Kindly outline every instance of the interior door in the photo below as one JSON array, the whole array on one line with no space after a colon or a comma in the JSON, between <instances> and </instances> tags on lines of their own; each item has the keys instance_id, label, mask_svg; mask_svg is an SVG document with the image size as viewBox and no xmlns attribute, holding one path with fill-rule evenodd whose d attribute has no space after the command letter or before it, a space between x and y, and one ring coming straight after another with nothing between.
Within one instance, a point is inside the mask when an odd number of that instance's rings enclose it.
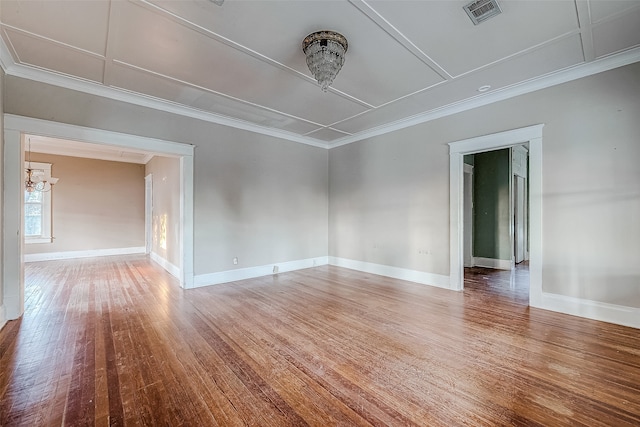
<instances>
[{"instance_id":1,"label":"interior door","mask_svg":"<svg viewBox=\"0 0 640 427\"><path fill-rule=\"evenodd\" d=\"M464 206L464 223L463 228L464 236L464 240L463 244L464 248L464 267L474 267L473 258L473 167L465 164L464 177L464 198L463 202Z\"/></svg>"}]
</instances>

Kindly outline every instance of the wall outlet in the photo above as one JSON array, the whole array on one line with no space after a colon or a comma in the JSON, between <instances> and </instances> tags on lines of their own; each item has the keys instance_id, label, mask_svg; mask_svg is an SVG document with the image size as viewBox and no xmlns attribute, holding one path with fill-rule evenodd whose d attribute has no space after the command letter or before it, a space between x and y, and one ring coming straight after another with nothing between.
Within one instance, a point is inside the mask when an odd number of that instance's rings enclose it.
<instances>
[{"instance_id":1,"label":"wall outlet","mask_svg":"<svg viewBox=\"0 0 640 427\"><path fill-rule=\"evenodd\" d=\"M277 265L273 267L273 274L277 274L279 272L279 268Z\"/></svg>"},{"instance_id":2,"label":"wall outlet","mask_svg":"<svg viewBox=\"0 0 640 427\"><path fill-rule=\"evenodd\" d=\"M233 264L236 265L238 264L238 259L239 258L235 257L233 259Z\"/></svg>"}]
</instances>

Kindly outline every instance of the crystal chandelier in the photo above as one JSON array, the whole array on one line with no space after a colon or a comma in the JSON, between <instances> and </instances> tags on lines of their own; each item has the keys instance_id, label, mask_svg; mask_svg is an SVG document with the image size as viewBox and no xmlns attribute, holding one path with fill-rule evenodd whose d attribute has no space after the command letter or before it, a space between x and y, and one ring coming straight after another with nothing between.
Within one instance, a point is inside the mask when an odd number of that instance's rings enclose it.
<instances>
[{"instance_id":1,"label":"crystal chandelier","mask_svg":"<svg viewBox=\"0 0 640 427\"><path fill-rule=\"evenodd\" d=\"M324 30L310 34L303 40L302 47L305 54L307 64L311 72L320 85L325 93L344 64L344 56L348 48L348 44L346 38L342 35L333 31Z\"/></svg>"}]
</instances>

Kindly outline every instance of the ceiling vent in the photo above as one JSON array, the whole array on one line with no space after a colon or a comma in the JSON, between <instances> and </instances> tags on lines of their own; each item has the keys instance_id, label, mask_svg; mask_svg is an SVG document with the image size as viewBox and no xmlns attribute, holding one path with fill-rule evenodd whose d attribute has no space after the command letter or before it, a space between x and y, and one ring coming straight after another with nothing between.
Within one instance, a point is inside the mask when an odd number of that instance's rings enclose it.
<instances>
[{"instance_id":1,"label":"ceiling vent","mask_svg":"<svg viewBox=\"0 0 640 427\"><path fill-rule=\"evenodd\" d=\"M477 25L484 21L501 13L502 12L496 0L477 0L470 3L463 7L465 11L474 24Z\"/></svg>"}]
</instances>

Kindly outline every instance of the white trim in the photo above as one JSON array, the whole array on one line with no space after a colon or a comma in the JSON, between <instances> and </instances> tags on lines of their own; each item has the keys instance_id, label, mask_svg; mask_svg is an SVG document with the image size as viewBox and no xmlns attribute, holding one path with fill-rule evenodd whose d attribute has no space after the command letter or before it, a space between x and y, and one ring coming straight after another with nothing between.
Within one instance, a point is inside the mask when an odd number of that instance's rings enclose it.
<instances>
[{"instance_id":1,"label":"white trim","mask_svg":"<svg viewBox=\"0 0 640 427\"><path fill-rule=\"evenodd\" d=\"M195 275L193 287L199 287L219 284L243 280L260 277L319 266L329 264L329 257L323 257L319 257L279 263L272 263L267 265L237 269L199 275ZM274 267L277 267L278 273L274 273Z\"/></svg>"},{"instance_id":2,"label":"white trim","mask_svg":"<svg viewBox=\"0 0 640 427\"><path fill-rule=\"evenodd\" d=\"M70 251L42 253L24 254L24 262L36 262L54 260L58 260L82 258L96 257L120 255L141 254L145 253L145 247L130 247L126 248L114 248L90 250Z\"/></svg>"},{"instance_id":3,"label":"white trim","mask_svg":"<svg viewBox=\"0 0 640 427\"><path fill-rule=\"evenodd\" d=\"M2 271L4 287L4 300L6 312L9 319L18 318L24 311L24 273L22 241L22 200L24 196L22 184L23 171L21 165L24 159L21 143L23 134L38 134L55 138L76 140L85 142L118 146L137 149L181 158L182 178L180 200L184 205L181 209L180 228L182 232L181 239L181 285L188 287L193 283L194 241L193 221L194 185L194 146L187 144L84 127L13 115L4 114L4 164L3 179L4 183L3 202L3 254Z\"/></svg>"},{"instance_id":4,"label":"white trim","mask_svg":"<svg viewBox=\"0 0 640 427\"><path fill-rule=\"evenodd\" d=\"M31 237L25 236L25 244L46 244L54 242L52 237Z\"/></svg>"},{"instance_id":5,"label":"white trim","mask_svg":"<svg viewBox=\"0 0 640 427\"><path fill-rule=\"evenodd\" d=\"M530 256L529 269L530 275L529 298L529 306L540 307L542 291L542 132L543 124L531 126L449 143L450 151L450 279L451 289L462 290L464 285L463 276L463 198L464 194L463 155L503 148L529 142L529 170Z\"/></svg>"},{"instance_id":6,"label":"white trim","mask_svg":"<svg viewBox=\"0 0 640 427\"><path fill-rule=\"evenodd\" d=\"M513 268L513 264L511 260L506 260L489 258L479 257L474 257L472 262L474 266L488 268L498 269L505 270L509 270Z\"/></svg>"},{"instance_id":7,"label":"white trim","mask_svg":"<svg viewBox=\"0 0 640 427\"><path fill-rule=\"evenodd\" d=\"M186 289L192 288L194 281L194 227L194 155L193 151L191 156L183 156L180 160L180 195L179 210L180 214L179 225L179 257L180 261L179 266L181 273L179 278L181 285Z\"/></svg>"},{"instance_id":8,"label":"white trim","mask_svg":"<svg viewBox=\"0 0 640 427\"><path fill-rule=\"evenodd\" d=\"M173 276L179 280L181 280L180 273L181 272L180 268L171 263L167 260L158 254L152 251L150 254L150 259L159 265L165 270Z\"/></svg>"},{"instance_id":9,"label":"white trim","mask_svg":"<svg viewBox=\"0 0 640 427\"><path fill-rule=\"evenodd\" d=\"M330 256L329 259L329 264L335 266L342 267L354 270L401 280L409 281L417 283L441 288L450 289L450 285L449 276L442 275L378 264Z\"/></svg>"},{"instance_id":10,"label":"white trim","mask_svg":"<svg viewBox=\"0 0 640 427\"><path fill-rule=\"evenodd\" d=\"M23 136L19 131L4 129L3 177L2 206L3 211L2 220L2 243L3 247L1 267L2 271L3 301L5 308L5 315L8 320L18 319L24 311L24 270L23 251L24 243L22 234L24 219L24 170L22 165L24 161Z\"/></svg>"},{"instance_id":11,"label":"white trim","mask_svg":"<svg viewBox=\"0 0 640 427\"><path fill-rule=\"evenodd\" d=\"M6 113L4 117L4 125L6 129L56 138L116 146L139 150L156 152L163 155L186 156L193 154L193 145L154 138L139 136L117 132L62 123Z\"/></svg>"},{"instance_id":12,"label":"white trim","mask_svg":"<svg viewBox=\"0 0 640 427\"><path fill-rule=\"evenodd\" d=\"M541 304L539 308L591 319L606 322L637 328L640 328L640 308L617 305L567 296L551 293L543 292L541 296Z\"/></svg>"}]
</instances>

